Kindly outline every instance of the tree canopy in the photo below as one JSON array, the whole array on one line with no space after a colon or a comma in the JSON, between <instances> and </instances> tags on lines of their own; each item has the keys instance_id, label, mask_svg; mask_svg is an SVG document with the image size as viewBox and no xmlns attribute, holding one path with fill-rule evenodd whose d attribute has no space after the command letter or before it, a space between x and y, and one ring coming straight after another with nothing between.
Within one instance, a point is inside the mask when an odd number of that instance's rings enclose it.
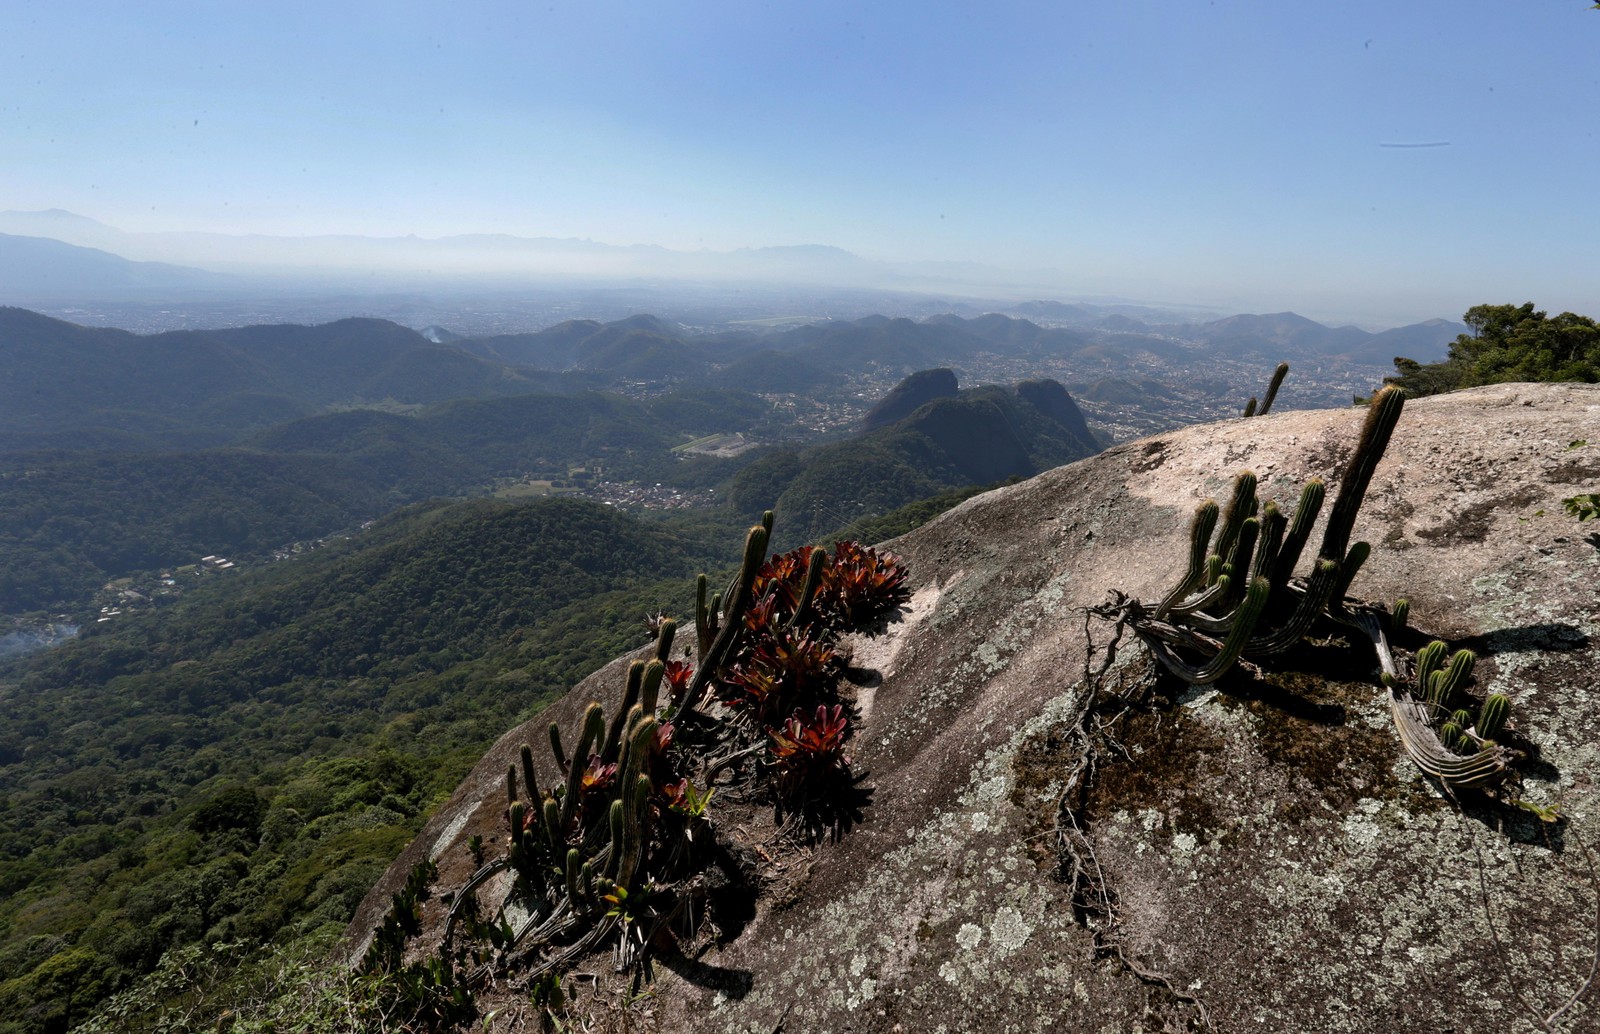
<instances>
[{"instance_id":1,"label":"tree canopy","mask_svg":"<svg viewBox=\"0 0 1600 1034\"><path fill-rule=\"evenodd\" d=\"M1409 358L1395 357L1396 375L1385 379L1387 383L1397 384L1416 397L1487 384L1517 381L1600 381L1600 327L1593 318L1566 312L1552 318L1529 302L1519 305L1477 305L1468 310L1463 318L1472 333L1460 335L1450 346L1448 358L1442 363L1423 364Z\"/></svg>"}]
</instances>

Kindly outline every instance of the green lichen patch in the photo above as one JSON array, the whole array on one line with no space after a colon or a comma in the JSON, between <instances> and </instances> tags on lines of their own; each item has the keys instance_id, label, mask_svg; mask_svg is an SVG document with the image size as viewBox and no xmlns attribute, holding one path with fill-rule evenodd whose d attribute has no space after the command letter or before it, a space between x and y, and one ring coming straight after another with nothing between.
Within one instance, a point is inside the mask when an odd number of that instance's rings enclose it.
<instances>
[{"instance_id":1,"label":"green lichen patch","mask_svg":"<svg viewBox=\"0 0 1600 1034\"><path fill-rule=\"evenodd\" d=\"M1209 725L1181 708L1168 712L1153 710L1128 713L1118 725L1118 738L1128 756L1103 764L1088 792L1085 811L1092 821L1121 809L1137 811L1152 809L1163 817L1167 833L1178 836L1188 835L1202 842L1230 839L1229 822L1208 785L1227 771L1227 740Z\"/></svg>"},{"instance_id":2,"label":"green lichen patch","mask_svg":"<svg viewBox=\"0 0 1600 1034\"><path fill-rule=\"evenodd\" d=\"M1302 645L1286 657L1283 666L1252 673L1237 671L1219 682L1219 703L1241 709L1252 717L1253 745L1267 766L1277 770L1295 792L1275 802L1275 819L1296 824L1331 813L1344 815L1363 799L1392 800L1407 790L1394 771L1399 746L1388 724L1388 707L1382 690L1365 676L1372 665L1370 650L1338 642Z\"/></svg>"}]
</instances>

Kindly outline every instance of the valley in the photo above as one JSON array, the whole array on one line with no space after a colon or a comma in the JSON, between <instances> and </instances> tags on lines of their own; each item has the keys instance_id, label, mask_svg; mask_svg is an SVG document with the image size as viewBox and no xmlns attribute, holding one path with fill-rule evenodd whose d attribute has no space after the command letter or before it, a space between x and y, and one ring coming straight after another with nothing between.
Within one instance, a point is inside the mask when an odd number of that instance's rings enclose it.
<instances>
[{"instance_id":1,"label":"valley","mask_svg":"<svg viewBox=\"0 0 1600 1034\"><path fill-rule=\"evenodd\" d=\"M253 944L209 978L219 987L253 980L275 951L325 949L373 881L491 741L610 658L645 641L645 614L687 612L696 571L727 577L740 531L768 508L777 514L772 548L898 536L988 487L1030 477L1138 435L1236 413L1283 357L1296 364L1278 408L1340 406L1383 376L1367 337L1287 317L1252 317L1228 343L1109 315L880 317L752 328L734 321L700 332L656 316L567 320L539 330L477 337L369 319L140 334L81 326L13 307L0 310L0 603L13 651L0 661L0 1032L38 1034L139 983L170 952L206 944ZM1438 355L1448 324L1404 339L1417 356Z\"/></svg>"}]
</instances>

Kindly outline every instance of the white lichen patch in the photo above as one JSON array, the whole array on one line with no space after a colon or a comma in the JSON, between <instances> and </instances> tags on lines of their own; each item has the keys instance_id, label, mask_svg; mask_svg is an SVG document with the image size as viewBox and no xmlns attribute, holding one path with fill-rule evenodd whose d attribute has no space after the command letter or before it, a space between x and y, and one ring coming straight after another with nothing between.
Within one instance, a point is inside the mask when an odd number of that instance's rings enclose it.
<instances>
[{"instance_id":1,"label":"white lichen patch","mask_svg":"<svg viewBox=\"0 0 1600 1034\"><path fill-rule=\"evenodd\" d=\"M724 1008L729 1030L740 1030L739 1017L788 1008L796 1029L822 1029L806 1020L838 1009L855 1010L891 994L906 1016L949 1007L949 994L959 995L963 1012L974 1016L1001 1009L1017 1011L983 989L998 986L1020 995L1026 991L1027 976L1007 968L1006 961L1025 950L1031 965L1077 956L1066 947L1083 936L1048 893L1040 893L1041 878L1024 845L1006 840L1013 760L1020 745L1050 726L1066 723L1075 708L1075 691L1050 699L1039 715L1015 728L1008 740L975 760L953 810L940 813L910 831L903 846L886 852L836 899L804 917L793 941L805 941L808 950L787 956L782 975L774 973L738 1003ZM814 987L817 993L794 1000L785 988ZM918 938L918 928L944 932ZM1047 1002L1029 1008L1042 1018ZM787 925L797 919L784 913L780 921ZM944 998L930 998L937 986Z\"/></svg>"},{"instance_id":2,"label":"white lichen patch","mask_svg":"<svg viewBox=\"0 0 1600 1034\"><path fill-rule=\"evenodd\" d=\"M1018 910L1009 906L998 909L990 925L991 950L995 954L1003 957L1021 948L1033 931L1033 926L1025 921Z\"/></svg>"}]
</instances>

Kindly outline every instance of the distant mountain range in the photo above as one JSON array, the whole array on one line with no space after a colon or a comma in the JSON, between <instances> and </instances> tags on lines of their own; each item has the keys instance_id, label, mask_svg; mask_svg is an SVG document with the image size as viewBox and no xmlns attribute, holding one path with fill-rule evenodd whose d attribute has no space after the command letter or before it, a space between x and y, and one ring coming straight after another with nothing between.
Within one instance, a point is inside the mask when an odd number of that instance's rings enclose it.
<instances>
[{"instance_id":1,"label":"distant mountain range","mask_svg":"<svg viewBox=\"0 0 1600 1034\"><path fill-rule=\"evenodd\" d=\"M730 251L678 251L655 245L614 245L586 239L512 236L507 234L462 234L434 238L345 235L282 236L181 232L131 233L61 209L38 211L0 211L0 234L53 239L71 245L111 252L135 260L178 263L226 272L284 278L323 277L367 278L381 276L493 282L537 277L579 282L668 276L673 279L872 286L893 289L919 284L986 284L993 287L1017 283L1017 274L969 264L873 262L836 247L814 244L737 249Z\"/></svg>"},{"instance_id":2,"label":"distant mountain range","mask_svg":"<svg viewBox=\"0 0 1600 1034\"><path fill-rule=\"evenodd\" d=\"M186 295L198 292L215 292L237 286L237 278L194 268L159 262L132 261L107 251L71 245L49 238L0 234L0 291L13 298L68 301L90 297L101 299L145 297L161 293Z\"/></svg>"},{"instance_id":3,"label":"distant mountain range","mask_svg":"<svg viewBox=\"0 0 1600 1034\"><path fill-rule=\"evenodd\" d=\"M38 306L70 299L85 302L142 297L150 301L231 293L244 298L286 291L353 292L370 301L395 292L503 291L536 283L580 292L597 288L651 294L729 285L709 308L738 313L751 302L740 290L769 290L768 304L782 304L784 285L801 290L812 304L827 296L833 312L846 291L857 313L864 294L879 293L881 301L865 311L892 309L891 299L926 314L908 299L940 291L948 296L944 311L967 313L989 309L1045 325L1068 325L1102 333L1181 335L1212 322L1214 310L1117 302L1094 303L1016 299L1059 288L1052 277L967 263L873 261L833 246L810 244L717 251L679 251L654 245L615 245L585 239L466 234L434 238L343 235L287 236L178 232L131 233L62 209L0 212L0 273L16 273L0 278L0 303ZM63 246L41 255L44 238ZM107 260L128 259L128 267Z\"/></svg>"}]
</instances>

